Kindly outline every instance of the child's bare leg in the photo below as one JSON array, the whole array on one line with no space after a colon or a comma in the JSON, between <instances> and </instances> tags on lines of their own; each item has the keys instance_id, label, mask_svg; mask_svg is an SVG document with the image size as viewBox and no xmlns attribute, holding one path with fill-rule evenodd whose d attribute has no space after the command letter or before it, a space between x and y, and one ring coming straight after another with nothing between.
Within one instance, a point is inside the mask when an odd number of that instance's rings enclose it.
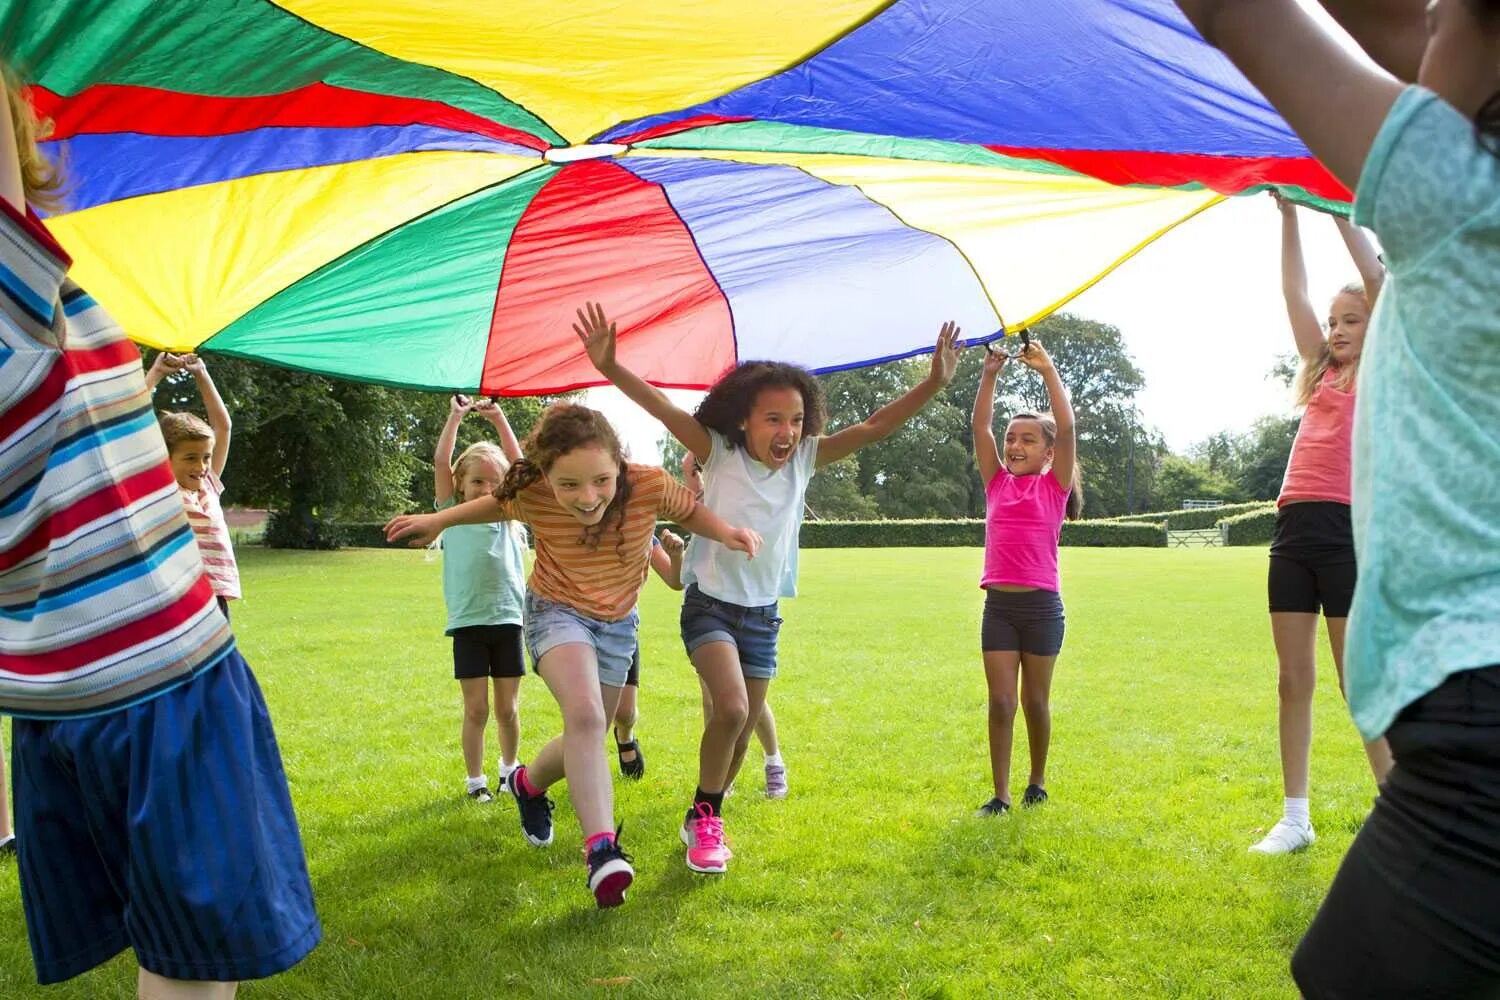
<instances>
[{"instance_id":1,"label":"child's bare leg","mask_svg":"<svg viewBox=\"0 0 1500 1000\"><path fill-rule=\"evenodd\" d=\"M138 975L138 1000L231 1000L236 996L237 982L196 981L168 979L140 968Z\"/></svg>"}]
</instances>

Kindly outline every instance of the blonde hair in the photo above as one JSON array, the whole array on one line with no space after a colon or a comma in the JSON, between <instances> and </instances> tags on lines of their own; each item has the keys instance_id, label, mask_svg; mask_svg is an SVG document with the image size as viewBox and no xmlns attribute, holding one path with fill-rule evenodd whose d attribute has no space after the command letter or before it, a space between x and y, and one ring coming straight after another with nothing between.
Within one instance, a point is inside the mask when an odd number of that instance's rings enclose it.
<instances>
[{"instance_id":1,"label":"blonde hair","mask_svg":"<svg viewBox=\"0 0 1500 1000\"><path fill-rule=\"evenodd\" d=\"M55 212L62 207L63 177L61 171L39 150L38 143L51 134L53 124L50 119L39 119L30 101L22 94L20 78L8 65L0 63L0 72L3 76L16 143L25 199L28 204Z\"/></svg>"},{"instance_id":2,"label":"blonde hair","mask_svg":"<svg viewBox=\"0 0 1500 1000\"><path fill-rule=\"evenodd\" d=\"M202 419L191 413L185 412L168 412L160 415L159 423L169 454L182 444L197 441L212 441L215 436L211 427Z\"/></svg>"},{"instance_id":3,"label":"blonde hair","mask_svg":"<svg viewBox=\"0 0 1500 1000\"><path fill-rule=\"evenodd\" d=\"M482 441L468 446L458 457L451 468L453 494L462 496L462 483L470 465L479 460L487 460L494 463L502 479L508 471L510 464L500 448L492 442Z\"/></svg>"},{"instance_id":4,"label":"blonde hair","mask_svg":"<svg viewBox=\"0 0 1500 1000\"><path fill-rule=\"evenodd\" d=\"M1317 356L1312 362L1304 361L1300 367L1294 385L1295 405L1299 408L1306 407L1330 368L1338 368L1338 376L1333 384L1341 391L1348 392L1354 384L1358 367L1358 357L1345 366L1335 366L1326 337ZM1372 305L1368 300L1368 294L1364 285L1359 282L1352 282L1343 286L1335 296L1347 294L1357 296L1365 305L1368 313Z\"/></svg>"}]
</instances>

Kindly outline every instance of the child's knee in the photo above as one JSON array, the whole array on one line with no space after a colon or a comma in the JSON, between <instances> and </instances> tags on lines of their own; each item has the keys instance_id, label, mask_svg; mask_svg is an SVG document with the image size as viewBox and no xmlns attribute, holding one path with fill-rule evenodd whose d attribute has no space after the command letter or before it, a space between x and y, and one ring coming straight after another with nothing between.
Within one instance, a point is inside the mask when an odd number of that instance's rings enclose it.
<instances>
[{"instance_id":1,"label":"child's knee","mask_svg":"<svg viewBox=\"0 0 1500 1000\"><path fill-rule=\"evenodd\" d=\"M1290 669L1283 668L1278 671L1278 691L1280 699L1296 701L1309 700L1315 695L1316 679L1314 672L1299 667Z\"/></svg>"},{"instance_id":2,"label":"child's knee","mask_svg":"<svg viewBox=\"0 0 1500 1000\"><path fill-rule=\"evenodd\" d=\"M489 717L489 705L483 701L466 701L464 709L465 720L468 724L482 727L487 724Z\"/></svg>"},{"instance_id":3,"label":"child's knee","mask_svg":"<svg viewBox=\"0 0 1500 1000\"><path fill-rule=\"evenodd\" d=\"M737 737L745 730L748 717L748 703L746 697L729 695L719 698L714 701L709 725L722 730L733 730Z\"/></svg>"},{"instance_id":4,"label":"child's knee","mask_svg":"<svg viewBox=\"0 0 1500 1000\"><path fill-rule=\"evenodd\" d=\"M991 692L988 698L988 714L992 721L1009 721L1013 720L1018 708L1017 698L1014 694Z\"/></svg>"},{"instance_id":5,"label":"child's knee","mask_svg":"<svg viewBox=\"0 0 1500 1000\"><path fill-rule=\"evenodd\" d=\"M563 713L564 726L569 732L580 733L597 733L600 739L606 726L603 707L598 701L582 701L565 707Z\"/></svg>"},{"instance_id":6,"label":"child's knee","mask_svg":"<svg viewBox=\"0 0 1500 1000\"><path fill-rule=\"evenodd\" d=\"M1038 692L1023 692L1021 702L1024 713L1029 717L1033 717L1045 715L1049 712L1049 698L1047 694Z\"/></svg>"}]
</instances>

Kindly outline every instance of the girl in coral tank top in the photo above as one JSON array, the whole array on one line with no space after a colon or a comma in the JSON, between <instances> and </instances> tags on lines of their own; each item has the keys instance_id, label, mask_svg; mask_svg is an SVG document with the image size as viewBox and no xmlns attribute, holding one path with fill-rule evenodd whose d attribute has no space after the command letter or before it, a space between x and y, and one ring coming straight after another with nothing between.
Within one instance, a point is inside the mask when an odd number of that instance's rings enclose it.
<instances>
[{"instance_id":1,"label":"girl in coral tank top","mask_svg":"<svg viewBox=\"0 0 1500 1000\"><path fill-rule=\"evenodd\" d=\"M1383 269L1368 238L1346 219L1334 217L1363 281L1343 287L1331 302L1325 331L1309 298L1295 206L1278 199L1283 221L1282 271L1288 316L1302 364L1295 388L1303 413L1280 493L1268 575L1269 607L1279 675L1279 735L1284 787L1284 815L1251 850L1262 854L1281 854L1307 847L1316 838L1309 816L1309 765L1316 672L1318 615L1323 612L1342 691L1344 633L1357 575L1350 512L1351 454L1356 375L1367 324L1383 279ZM1365 748L1378 784L1391 766L1390 752L1381 738Z\"/></svg>"}]
</instances>

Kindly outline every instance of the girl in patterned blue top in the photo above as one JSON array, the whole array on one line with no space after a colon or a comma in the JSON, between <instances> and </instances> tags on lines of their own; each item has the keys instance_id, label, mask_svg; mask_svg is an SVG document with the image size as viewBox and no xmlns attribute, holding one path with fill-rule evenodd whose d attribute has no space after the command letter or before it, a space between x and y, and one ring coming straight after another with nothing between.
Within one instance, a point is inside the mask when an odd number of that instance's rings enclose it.
<instances>
[{"instance_id":1,"label":"girl in patterned blue top","mask_svg":"<svg viewBox=\"0 0 1500 1000\"><path fill-rule=\"evenodd\" d=\"M1363 348L1354 419L1351 517L1359 570L1345 643L1347 698L1365 740L1386 736L1395 762L1291 965L1305 997L1500 997L1500 440L1500 93L1500 0L1322 0L1388 77L1356 58L1308 17L1296 0L1177 0L1208 41L1218 45L1284 116L1329 170L1355 192L1355 221L1377 232L1389 272Z\"/></svg>"},{"instance_id":2,"label":"girl in patterned blue top","mask_svg":"<svg viewBox=\"0 0 1500 1000\"><path fill-rule=\"evenodd\" d=\"M519 743L518 691L525 668L522 631L524 592L524 552L515 521L452 526L442 533L444 595L447 611L447 634L453 641L454 676L460 682L464 714L460 739L466 768L466 794L477 802L488 803L493 798L483 766L485 732L490 714L490 687L493 683L494 711L501 753L496 765L502 786L516 766ZM450 413L434 451L435 506L439 509L494 493L511 463L521 456L520 445L500 408L491 400L475 402L457 394L450 402ZM475 442L452 461L458 429L463 417L473 410L492 420L502 445Z\"/></svg>"}]
</instances>

